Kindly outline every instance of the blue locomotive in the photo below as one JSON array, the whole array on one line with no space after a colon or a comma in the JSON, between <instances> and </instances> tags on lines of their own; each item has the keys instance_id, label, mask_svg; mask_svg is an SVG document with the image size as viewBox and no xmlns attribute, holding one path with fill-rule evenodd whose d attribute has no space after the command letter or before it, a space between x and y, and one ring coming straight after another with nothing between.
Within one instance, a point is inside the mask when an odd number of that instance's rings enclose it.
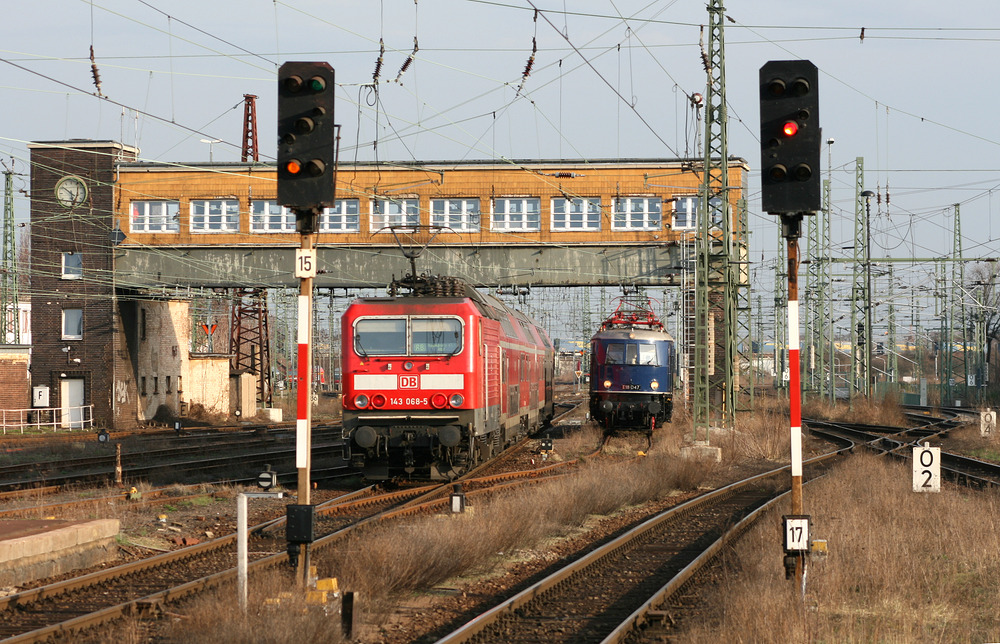
<instances>
[{"instance_id":1,"label":"blue locomotive","mask_svg":"<svg viewBox=\"0 0 1000 644\"><path fill-rule=\"evenodd\" d=\"M615 312L603 322L600 329L591 339L589 404L591 417L609 434L617 430L639 430L651 435L655 427L671 419L675 349L674 340L654 314L649 299L621 298Z\"/></svg>"}]
</instances>

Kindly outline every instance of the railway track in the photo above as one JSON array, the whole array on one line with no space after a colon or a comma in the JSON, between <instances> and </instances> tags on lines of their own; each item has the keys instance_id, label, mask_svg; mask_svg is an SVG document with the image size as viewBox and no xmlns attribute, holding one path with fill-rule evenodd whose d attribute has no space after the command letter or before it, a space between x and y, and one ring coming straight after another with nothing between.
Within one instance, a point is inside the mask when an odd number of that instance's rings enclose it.
<instances>
[{"instance_id":1,"label":"railway track","mask_svg":"<svg viewBox=\"0 0 1000 644\"><path fill-rule=\"evenodd\" d=\"M575 643L659 641L670 632L658 627L670 621L671 607L680 593L717 554L751 526L767 508L774 506L785 495L790 479L785 467L718 490L666 511L491 608L443 638L437 644L456 644L462 642L571 642ZM906 429L878 427L854 428L846 432L823 432L826 437L842 446L835 451L805 462L805 480L813 480L840 457L860 445L876 445L890 434L907 440L888 452L907 452L904 448L928 437L928 425L934 425L934 432L947 432L956 425L954 419L921 420L920 426ZM968 468L980 469L985 465L1000 473L1000 469L973 459L952 456L958 482L979 485Z\"/></svg>"},{"instance_id":2,"label":"railway track","mask_svg":"<svg viewBox=\"0 0 1000 644\"><path fill-rule=\"evenodd\" d=\"M438 644L456 644L462 642L566 642L579 643L619 641L636 625L648 620L650 611L691 576L693 563L700 557L705 560L748 526L744 519L756 517L761 509L785 493L789 484L786 468L782 468L721 488L663 512L501 603L440 640ZM835 452L809 462L808 479L817 476L839 453Z\"/></svg>"},{"instance_id":3,"label":"railway track","mask_svg":"<svg viewBox=\"0 0 1000 644\"><path fill-rule=\"evenodd\" d=\"M100 627L124 616L137 614L235 580L236 572L236 534L81 577L37 588L0 599L0 638L10 642L36 642ZM369 487L316 506L316 538L311 547L314 552L337 542L353 530L376 522L439 509L447 504L452 483L422 486L386 492ZM251 549L254 554L248 570L253 574L288 563L283 531L284 521L283 517L254 526L250 531L254 539ZM576 462L569 461L519 473L483 473L494 460L459 480L471 488L468 494L479 495L501 486L528 482L555 475Z\"/></svg>"},{"instance_id":4,"label":"railway track","mask_svg":"<svg viewBox=\"0 0 1000 644\"><path fill-rule=\"evenodd\" d=\"M294 456L293 439L289 433L288 440L278 440L273 436L255 437L233 441L228 435L222 435L222 442L190 445L184 437L175 439L183 444L149 450L137 449L124 452L121 457L121 474L124 479L134 482L164 475L174 478L213 471L254 468L247 478L254 478L264 464L283 459L292 464ZM119 462L115 453L103 455L15 464L0 467L0 489L7 491L110 482L114 480ZM325 431L317 434L314 445L314 459L345 458L347 448L338 431ZM294 480L295 470L290 468L285 472L278 475Z\"/></svg>"}]
</instances>

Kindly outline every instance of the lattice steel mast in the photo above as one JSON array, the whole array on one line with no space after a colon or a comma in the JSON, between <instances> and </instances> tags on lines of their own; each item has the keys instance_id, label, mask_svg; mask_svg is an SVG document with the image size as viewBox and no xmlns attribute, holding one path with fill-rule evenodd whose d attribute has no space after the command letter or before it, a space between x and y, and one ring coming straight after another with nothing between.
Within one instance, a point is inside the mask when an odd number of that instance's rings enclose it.
<instances>
[{"instance_id":1,"label":"lattice steel mast","mask_svg":"<svg viewBox=\"0 0 1000 644\"><path fill-rule=\"evenodd\" d=\"M2 272L2 282L0 282L0 329L2 333L0 337L0 343L6 344L8 336L12 338L11 344L20 344L19 315L18 271L16 257L16 240L13 201L13 186L12 182L13 172L8 170L4 172L5 183L4 194L2 260L0 268Z\"/></svg>"},{"instance_id":2,"label":"lattice steel mast","mask_svg":"<svg viewBox=\"0 0 1000 644\"><path fill-rule=\"evenodd\" d=\"M727 128L727 109L725 92L724 9L721 0L712 0L708 6L709 28L707 52L703 54L708 79L705 100L705 133L702 182L699 197L698 228L699 232L696 265L696 313L694 395L694 431L696 440L708 440L708 431L712 421L710 403L712 393L716 393L721 403L718 421L725 426L733 426L735 417L737 275L733 261L733 219L729 199ZM710 367L718 353L722 353L721 369L715 370L714 379L709 377ZM716 342L711 341L710 328L716 327L716 319L720 322L722 333ZM721 238L717 250L713 250L713 227ZM715 349L720 344L721 352Z\"/></svg>"}]
</instances>

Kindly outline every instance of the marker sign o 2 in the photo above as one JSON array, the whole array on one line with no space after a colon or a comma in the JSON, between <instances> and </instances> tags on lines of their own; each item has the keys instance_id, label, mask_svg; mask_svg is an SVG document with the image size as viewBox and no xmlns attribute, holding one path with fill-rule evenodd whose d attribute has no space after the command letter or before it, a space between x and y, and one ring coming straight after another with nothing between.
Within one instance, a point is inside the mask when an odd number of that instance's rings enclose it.
<instances>
[{"instance_id":1,"label":"marker sign o 2","mask_svg":"<svg viewBox=\"0 0 1000 644\"><path fill-rule=\"evenodd\" d=\"M941 479L940 470L941 451L939 447L919 446L913 448L913 492L940 492L940 483Z\"/></svg>"}]
</instances>

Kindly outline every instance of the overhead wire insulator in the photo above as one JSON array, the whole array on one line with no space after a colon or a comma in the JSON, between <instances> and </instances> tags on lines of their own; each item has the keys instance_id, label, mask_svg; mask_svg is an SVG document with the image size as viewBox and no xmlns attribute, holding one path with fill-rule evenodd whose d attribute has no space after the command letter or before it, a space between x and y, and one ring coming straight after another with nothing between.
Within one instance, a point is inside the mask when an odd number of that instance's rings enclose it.
<instances>
[{"instance_id":1,"label":"overhead wire insulator","mask_svg":"<svg viewBox=\"0 0 1000 644\"><path fill-rule=\"evenodd\" d=\"M91 45L90 50L91 70L95 87L97 91L97 95L103 98L104 96L102 92L100 75L96 63L93 45Z\"/></svg>"},{"instance_id":2,"label":"overhead wire insulator","mask_svg":"<svg viewBox=\"0 0 1000 644\"><path fill-rule=\"evenodd\" d=\"M416 54L419 50L417 38L418 37L414 36L414 46L412 52L402 64L398 72L395 82L399 82L402 76L407 70L414 60Z\"/></svg>"},{"instance_id":3,"label":"overhead wire insulator","mask_svg":"<svg viewBox=\"0 0 1000 644\"><path fill-rule=\"evenodd\" d=\"M520 94L531 71L532 70L537 50L537 44L536 37L533 37L532 42L532 51L526 63L522 76L521 81L516 91L516 95L520 95Z\"/></svg>"},{"instance_id":4,"label":"overhead wire insulator","mask_svg":"<svg viewBox=\"0 0 1000 644\"><path fill-rule=\"evenodd\" d=\"M380 52L378 57L373 75L373 83L377 84L379 79L381 70L383 63L385 47L384 44L384 40L380 37Z\"/></svg>"}]
</instances>

